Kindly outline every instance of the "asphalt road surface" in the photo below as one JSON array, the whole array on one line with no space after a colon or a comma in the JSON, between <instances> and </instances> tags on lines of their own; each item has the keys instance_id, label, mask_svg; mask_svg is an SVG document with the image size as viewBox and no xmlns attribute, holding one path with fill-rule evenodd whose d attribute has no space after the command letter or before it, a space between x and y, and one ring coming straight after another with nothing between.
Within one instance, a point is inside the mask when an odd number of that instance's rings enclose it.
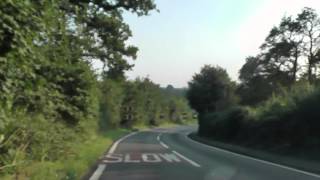
<instances>
[{"instance_id":1,"label":"asphalt road surface","mask_svg":"<svg viewBox=\"0 0 320 180\"><path fill-rule=\"evenodd\" d=\"M205 145L194 141L188 138L187 134L195 130L195 127L180 126L182 127L170 129L156 129L148 131L137 132L124 137L115 143L101 161L98 167L89 179L92 180L183 180L316 180L320 180L320 175L310 173L260 160Z\"/></svg>"}]
</instances>

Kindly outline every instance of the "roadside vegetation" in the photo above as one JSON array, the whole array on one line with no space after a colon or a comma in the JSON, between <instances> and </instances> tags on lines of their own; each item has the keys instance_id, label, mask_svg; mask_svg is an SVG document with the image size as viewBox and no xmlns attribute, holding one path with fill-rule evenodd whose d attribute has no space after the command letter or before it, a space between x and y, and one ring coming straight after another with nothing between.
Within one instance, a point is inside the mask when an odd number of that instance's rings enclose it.
<instances>
[{"instance_id":1,"label":"roadside vegetation","mask_svg":"<svg viewBox=\"0 0 320 180\"><path fill-rule=\"evenodd\" d=\"M147 78L140 78L129 82L125 76L125 72L133 68L133 62L137 57L138 48L128 44L127 40L131 37L131 31L121 15L126 11L133 13L139 16L147 15L153 10L157 10L153 0L136 0L95 1L77 0L64 1L58 0L45 1L27 0L1 0L0 5L0 179L79 179L107 148L117 138L128 132L133 128L142 126L147 127L175 123L184 123L191 118L192 113L184 97L185 90L176 89L171 86L162 88ZM101 74L94 70L92 65L96 61L103 62L104 66Z\"/></svg>"},{"instance_id":2,"label":"roadside vegetation","mask_svg":"<svg viewBox=\"0 0 320 180\"><path fill-rule=\"evenodd\" d=\"M189 82L189 89L187 94L191 107L199 113L199 128L198 135L219 141L286 155L320 161L320 156L315 152L320 152L320 113L319 109L320 101L319 75L320 55L320 19L317 13L312 8L305 8L295 17L284 17L279 25L273 28L260 48L261 52L257 55L248 57L245 63L239 72L239 82L232 82L224 69L218 66L205 65L199 73L194 75L193 79Z\"/></svg>"}]
</instances>

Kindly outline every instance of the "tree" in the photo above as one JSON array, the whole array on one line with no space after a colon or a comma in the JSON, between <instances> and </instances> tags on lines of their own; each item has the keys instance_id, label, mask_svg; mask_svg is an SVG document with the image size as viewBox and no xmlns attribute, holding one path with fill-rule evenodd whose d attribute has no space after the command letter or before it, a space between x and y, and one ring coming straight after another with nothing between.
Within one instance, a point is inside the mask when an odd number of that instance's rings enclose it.
<instances>
[{"instance_id":1,"label":"tree","mask_svg":"<svg viewBox=\"0 0 320 180\"><path fill-rule=\"evenodd\" d=\"M320 21L318 16L312 8L304 8L297 18L287 17L282 18L280 24L272 29L260 48L261 52L256 57L249 57L241 69L239 78L241 82L237 92L242 98L242 103L252 105L254 105L268 98L271 94L276 92L283 87L291 87L294 83L305 75L307 76L308 81L312 83L317 77L317 64L320 62L317 53L320 47L318 43L320 39ZM307 58L307 65L306 74L304 66L300 61Z\"/></svg>"},{"instance_id":2,"label":"tree","mask_svg":"<svg viewBox=\"0 0 320 180\"><path fill-rule=\"evenodd\" d=\"M309 82L313 82L316 77L317 71L317 65L320 61L317 61L316 54L320 47L319 43L320 37L320 19L318 15L314 9L310 8L304 8L300 14L298 14L297 20L301 27L302 27L301 31L303 36L305 36L305 38L303 42L304 44L304 53L307 57L308 58L308 62L307 75Z\"/></svg>"},{"instance_id":3,"label":"tree","mask_svg":"<svg viewBox=\"0 0 320 180\"><path fill-rule=\"evenodd\" d=\"M272 94L273 90L274 90L272 85L263 71L264 69L262 65L262 59L258 56L254 57L250 56L252 57L247 57L246 62L242 67L239 72L239 76L240 82L241 82L237 88L236 93L240 96L240 100L241 104L248 105L255 105L265 100Z\"/></svg>"},{"instance_id":4,"label":"tree","mask_svg":"<svg viewBox=\"0 0 320 180\"><path fill-rule=\"evenodd\" d=\"M136 46L127 45L127 41L132 35L131 31L128 25L124 23L122 15L124 11L123 10L129 11L140 16L144 15L148 15L150 11L156 8L156 6L153 0L116 0L112 1L102 0L73 0L71 1L61 1L60 8L67 13L69 21L74 22L71 23L72 35L75 37L79 37L82 51L82 56L89 60L101 60L104 64L104 69L109 78L118 79L124 79L124 72L131 69L133 65L129 63L129 60L135 60L138 49Z\"/></svg>"},{"instance_id":5,"label":"tree","mask_svg":"<svg viewBox=\"0 0 320 180\"><path fill-rule=\"evenodd\" d=\"M205 65L201 70L199 74L194 75L192 80L188 83L189 87L187 94L187 98L189 101L190 106L194 109L200 114L221 110L233 103L233 84L230 79L227 73L222 67L216 66Z\"/></svg>"},{"instance_id":6,"label":"tree","mask_svg":"<svg viewBox=\"0 0 320 180\"><path fill-rule=\"evenodd\" d=\"M300 35L302 27L297 21L292 19L292 17L284 17L281 21L279 26L272 29L269 34L261 48L266 67L266 71L273 73L287 76L287 80L282 78L283 82L280 83L283 85L288 85L292 84L296 81L299 68L299 64L298 62L299 58L302 54L303 45L302 43L304 37Z\"/></svg>"}]
</instances>

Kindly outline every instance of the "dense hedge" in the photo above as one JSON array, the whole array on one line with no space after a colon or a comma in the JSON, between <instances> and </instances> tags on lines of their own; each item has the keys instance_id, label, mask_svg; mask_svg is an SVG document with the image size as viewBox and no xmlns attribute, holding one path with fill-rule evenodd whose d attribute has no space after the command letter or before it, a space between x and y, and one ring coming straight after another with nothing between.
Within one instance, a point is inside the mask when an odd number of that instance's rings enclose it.
<instances>
[{"instance_id":1,"label":"dense hedge","mask_svg":"<svg viewBox=\"0 0 320 180\"><path fill-rule=\"evenodd\" d=\"M200 129L199 134L203 136L209 137L227 142L235 143L247 146L272 150L273 149L279 150L280 149L289 150L314 149L312 150L320 149L320 133L319 129L320 125L320 112L318 108L320 105L320 89L295 87L296 88L284 94L272 97L271 99L262 105L256 108L232 108L225 111L206 114L200 118Z\"/></svg>"}]
</instances>

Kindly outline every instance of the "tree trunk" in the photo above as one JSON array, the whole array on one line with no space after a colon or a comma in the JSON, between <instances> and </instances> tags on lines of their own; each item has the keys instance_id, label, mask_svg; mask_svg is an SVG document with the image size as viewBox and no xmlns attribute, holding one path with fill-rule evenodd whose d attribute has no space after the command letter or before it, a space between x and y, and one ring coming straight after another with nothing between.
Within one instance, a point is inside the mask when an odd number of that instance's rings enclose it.
<instances>
[{"instance_id":1,"label":"tree trunk","mask_svg":"<svg viewBox=\"0 0 320 180\"><path fill-rule=\"evenodd\" d=\"M312 73L312 68L314 63L313 62L314 58L313 51L313 37L311 32L313 31L311 29L309 32L310 43L309 54L308 70L308 80L311 84L313 82Z\"/></svg>"},{"instance_id":2,"label":"tree trunk","mask_svg":"<svg viewBox=\"0 0 320 180\"><path fill-rule=\"evenodd\" d=\"M295 56L293 57L295 57L293 65L293 70L292 81L292 85L296 80L297 76L298 62L298 47L296 47L295 50Z\"/></svg>"},{"instance_id":3,"label":"tree trunk","mask_svg":"<svg viewBox=\"0 0 320 180\"><path fill-rule=\"evenodd\" d=\"M309 59L308 70L308 80L311 84L312 82L312 64L311 64Z\"/></svg>"}]
</instances>

